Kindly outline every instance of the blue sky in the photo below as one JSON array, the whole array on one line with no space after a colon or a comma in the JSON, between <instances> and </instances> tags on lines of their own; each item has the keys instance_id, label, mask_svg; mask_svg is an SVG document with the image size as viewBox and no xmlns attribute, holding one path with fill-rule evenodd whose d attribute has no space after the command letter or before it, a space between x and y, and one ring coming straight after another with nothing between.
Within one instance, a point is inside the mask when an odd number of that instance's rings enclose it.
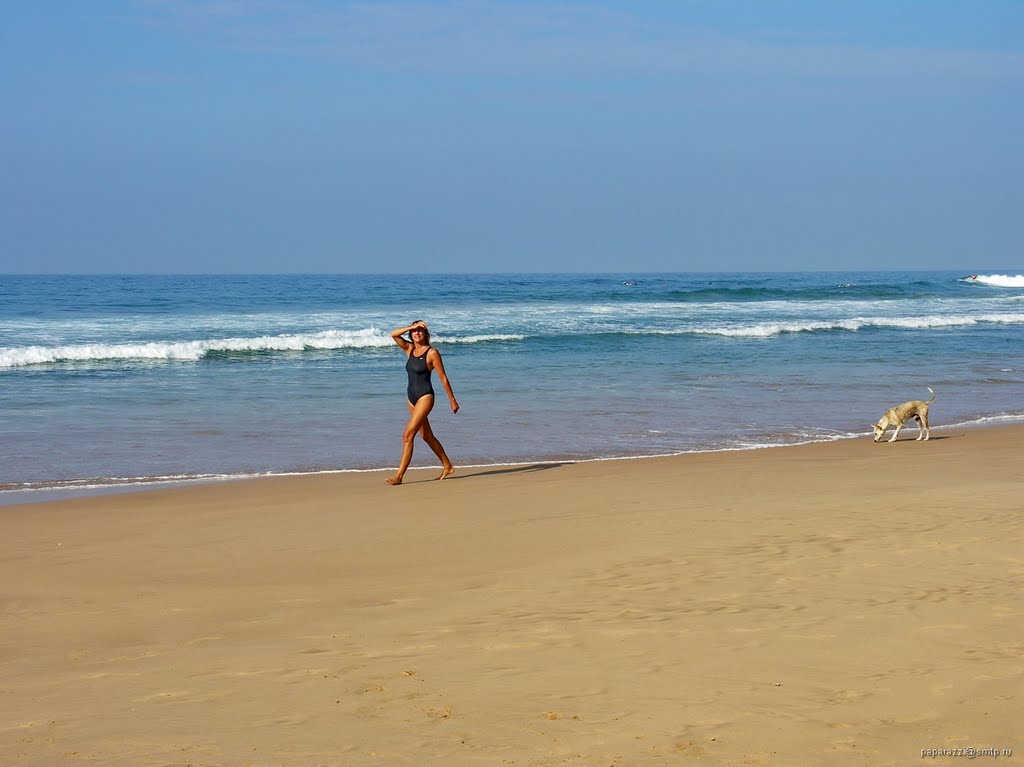
<instances>
[{"instance_id":1,"label":"blue sky","mask_svg":"<svg viewBox=\"0 0 1024 767\"><path fill-rule=\"evenodd\" d=\"M977 269L1024 267L1024 3L1013 1L828 2L695 0L612 2L328 2L320 0L37 0L0 6L0 272L361 272L789 270L812 269Z\"/></svg>"}]
</instances>

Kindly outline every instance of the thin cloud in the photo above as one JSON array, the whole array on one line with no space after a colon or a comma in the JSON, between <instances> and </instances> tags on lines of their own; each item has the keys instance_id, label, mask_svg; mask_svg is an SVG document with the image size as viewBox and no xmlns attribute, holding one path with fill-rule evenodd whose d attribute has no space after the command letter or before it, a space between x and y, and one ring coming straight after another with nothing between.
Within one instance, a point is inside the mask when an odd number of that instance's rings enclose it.
<instances>
[{"instance_id":1,"label":"thin cloud","mask_svg":"<svg viewBox=\"0 0 1024 767\"><path fill-rule=\"evenodd\" d=\"M317 57L376 71L520 77L573 77L686 75L779 76L798 78L1019 78L1024 76L1024 53L972 49L879 47L846 42L822 42L820 35L794 36L771 34L743 37L706 29L654 23L640 16L591 6L539 6L499 2L390 3L356 4L341 7L268 0L139 0L140 21L176 28L212 46L257 54Z\"/></svg>"}]
</instances>

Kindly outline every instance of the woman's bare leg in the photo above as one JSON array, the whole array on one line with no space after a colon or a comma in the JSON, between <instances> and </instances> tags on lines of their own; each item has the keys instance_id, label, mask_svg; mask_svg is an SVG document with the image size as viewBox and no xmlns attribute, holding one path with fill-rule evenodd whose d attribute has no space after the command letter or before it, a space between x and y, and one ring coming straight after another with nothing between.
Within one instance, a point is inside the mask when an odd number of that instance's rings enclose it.
<instances>
[{"instance_id":1,"label":"woman's bare leg","mask_svg":"<svg viewBox=\"0 0 1024 767\"><path fill-rule=\"evenodd\" d=\"M416 435L432 409L434 402L434 395L425 395L419 398L415 405L407 402L410 412L410 418L403 433L403 451L400 465L395 476L386 480L390 485L400 485L411 461L413 455L414 441Z\"/></svg>"},{"instance_id":2,"label":"woman's bare leg","mask_svg":"<svg viewBox=\"0 0 1024 767\"><path fill-rule=\"evenodd\" d=\"M424 441L432 450L442 463L442 473L436 478L441 481L454 473L455 468L448 458L442 444L433 433L427 418L424 418L419 434Z\"/></svg>"}]
</instances>

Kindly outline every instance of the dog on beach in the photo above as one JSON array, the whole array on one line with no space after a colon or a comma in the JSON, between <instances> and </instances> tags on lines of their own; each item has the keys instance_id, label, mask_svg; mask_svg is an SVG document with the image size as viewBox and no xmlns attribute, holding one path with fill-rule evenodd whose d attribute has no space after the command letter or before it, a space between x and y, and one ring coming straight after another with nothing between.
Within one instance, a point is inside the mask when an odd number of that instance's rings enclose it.
<instances>
[{"instance_id":1,"label":"dog on beach","mask_svg":"<svg viewBox=\"0 0 1024 767\"><path fill-rule=\"evenodd\" d=\"M874 436L874 442L880 442L888 429L893 426L895 430L888 442L895 441L905 424L910 420L916 420L918 428L917 440L928 440L930 436L928 421L929 404L935 400L935 392L927 386L932 398L927 401L916 400L907 402L887 410L877 423L872 425Z\"/></svg>"}]
</instances>

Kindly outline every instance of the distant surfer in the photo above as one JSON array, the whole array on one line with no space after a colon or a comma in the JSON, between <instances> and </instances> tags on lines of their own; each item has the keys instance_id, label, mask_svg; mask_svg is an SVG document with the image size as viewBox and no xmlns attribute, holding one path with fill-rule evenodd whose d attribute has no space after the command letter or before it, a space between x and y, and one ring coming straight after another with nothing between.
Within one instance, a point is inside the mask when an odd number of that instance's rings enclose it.
<instances>
[{"instance_id":1,"label":"distant surfer","mask_svg":"<svg viewBox=\"0 0 1024 767\"><path fill-rule=\"evenodd\" d=\"M418 433L442 462L442 470L437 479L442 481L456 471L442 445L433 433L427 417L434 406L435 395L431 382L431 372L436 371L449 399L452 412L457 414L459 406L445 372L440 353L430 345L430 333L426 323L419 319L410 326L393 330L390 337L407 353L406 370L408 374L407 401L410 417L403 433L403 451L400 465L395 476L386 480L390 485L400 485L412 459L415 438ZM410 338L403 337L407 332Z\"/></svg>"}]
</instances>

